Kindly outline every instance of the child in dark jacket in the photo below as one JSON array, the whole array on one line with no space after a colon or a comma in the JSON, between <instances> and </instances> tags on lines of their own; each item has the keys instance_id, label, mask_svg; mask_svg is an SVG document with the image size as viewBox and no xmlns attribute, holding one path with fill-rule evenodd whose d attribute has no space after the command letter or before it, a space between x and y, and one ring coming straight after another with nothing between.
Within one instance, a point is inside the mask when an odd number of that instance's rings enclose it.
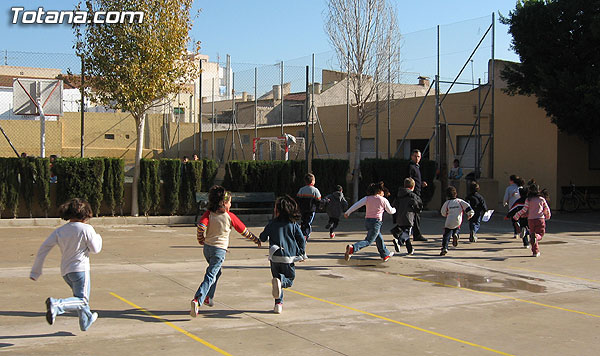
<instances>
[{"instance_id":1,"label":"child in dark jacket","mask_svg":"<svg viewBox=\"0 0 600 356\"><path fill-rule=\"evenodd\" d=\"M400 246L406 244L408 255L412 255L414 252L410 239L415 213L421 212L423 205L420 197L414 193L415 181L411 178L406 178L404 181L404 188L399 189L395 203L395 207L397 211L396 216L396 225L392 231L394 235L393 241L396 252L400 252Z\"/></svg>"},{"instance_id":2,"label":"child in dark jacket","mask_svg":"<svg viewBox=\"0 0 600 356\"><path fill-rule=\"evenodd\" d=\"M291 287L295 278L295 262L303 262L307 257L305 251L305 241L304 236L299 226L296 222L300 220L301 216L296 202L290 196L286 195L277 199L275 203L274 214L275 218L269 222L259 237L262 242L269 240L269 257L272 275L272 294L275 300L274 312L278 314L282 313L283 301L283 288L287 288Z\"/></svg>"},{"instance_id":3,"label":"child in dark jacket","mask_svg":"<svg viewBox=\"0 0 600 356\"><path fill-rule=\"evenodd\" d=\"M325 197L324 201L326 204L326 211L329 217L329 220L325 228L330 230L330 238L335 238L335 232L334 232L338 225L341 217L343 213L348 207L348 203L345 198L343 194L343 188L339 185L336 186L336 191L329 195Z\"/></svg>"},{"instance_id":4,"label":"child in dark jacket","mask_svg":"<svg viewBox=\"0 0 600 356\"><path fill-rule=\"evenodd\" d=\"M477 242L477 234L479 230L482 218L485 213L488 209L484 198L479 192L480 188L477 182L473 181L468 185L468 194L465 199L469 204L474 211L474 215L470 218L469 223L470 233L469 242Z\"/></svg>"},{"instance_id":5,"label":"child in dark jacket","mask_svg":"<svg viewBox=\"0 0 600 356\"><path fill-rule=\"evenodd\" d=\"M520 236L522 240L524 248L528 248L530 244L529 241L529 233L527 217L522 217L516 221L512 219L514 215L520 211L524 207L528 192L528 187L520 187L519 190L520 198L516 200L510 209L505 219L510 219L514 225Z\"/></svg>"}]
</instances>

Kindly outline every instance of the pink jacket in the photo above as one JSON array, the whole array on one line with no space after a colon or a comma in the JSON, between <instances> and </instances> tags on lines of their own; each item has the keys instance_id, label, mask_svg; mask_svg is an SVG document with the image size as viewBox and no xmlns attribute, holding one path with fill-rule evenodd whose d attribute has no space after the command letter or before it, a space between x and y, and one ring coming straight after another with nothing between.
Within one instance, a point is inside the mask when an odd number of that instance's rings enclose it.
<instances>
[{"instance_id":1,"label":"pink jacket","mask_svg":"<svg viewBox=\"0 0 600 356\"><path fill-rule=\"evenodd\" d=\"M392 207L387 199L379 195L370 195L363 198L350 207L345 213L345 214L349 215L361 207L366 205L366 211L365 218L374 218L380 220L382 220L384 210L390 214L394 214L396 211L396 209Z\"/></svg>"},{"instance_id":2,"label":"pink jacket","mask_svg":"<svg viewBox=\"0 0 600 356\"><path fill-rule=\"evenodd\" d=\"M550 219L551 213L546 201L543 197L534 197L526 199L525 204L522 209L515 214L513 218L515 221L522 217L527 217L527 219Z\"/></svg>"}]
</instances>

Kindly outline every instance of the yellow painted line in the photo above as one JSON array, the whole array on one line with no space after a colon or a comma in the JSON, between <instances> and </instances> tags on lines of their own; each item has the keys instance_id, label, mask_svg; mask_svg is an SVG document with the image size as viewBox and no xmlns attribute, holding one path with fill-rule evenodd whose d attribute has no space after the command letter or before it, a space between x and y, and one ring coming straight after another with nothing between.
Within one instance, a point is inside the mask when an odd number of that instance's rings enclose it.
<instances>
[{"instance_id":1,"label":"yellow painted line","mask_svg":"<svg viewBox=\"0 0 600 356\"><path fill-rule=\"evenodd\" d=\"M495 353L503 355L515 356L514 355L490 348L477 344L467 341L459 339L439 333L425 329L409 324L392 319L379 315L341 304L313 296L288 288L287 291L312 299L332 305L353 311L386 321L396 324L408 327L412 329L420 331L443 338L453 341L461 343L467 345L479 348Z\"/></svg>"},{"instance_id":2,"label":"yellow painted line","mask_svg":"<svg viewBox=\"0 0 600 356\"><path fill-rule=\"evenodd\" d=\"M556 276L569 278L582 280L600 283L600 281L598 280L591 279L573 276L567 275L558 274L554 273L536 270L524 268L516 267L507 267L510 269L527 271Z\"/></svg>"},{"instance_id":3,"label":"yellow painted line","mask_svg":"<svg viewBox=\"0 0 600 356\"><path fill-rule=\"evenodd\" d=\"M499 294L491 292L481 291L476 290L468 288L450 285L442 283L419 278L401 274L389 272L387 274L399 276L405 278L411 279L417 281L425 282L441 286L482 294L493 296L497 297L531 304L544 307L560 310L592 317L600 318L600 315L592 314L576 310L550 305L528 300L518 298Z\"/></svg>"},{"instance_id":4,"label":"yellow painted line","mask_svg":"<svg viewBox=\"0 0 600 356\"><path fill-rule=\"evenodd\" d=\"M144 308L141 307L112 292L109 293L116 298L135 308L156 319L161 321L167 325L187 336L196 341L206 346L223 355L233 356L232 355L221 349L215 346L193 334L179 327L168 321L167 321L160 317L155 315Z\"/></svg>"}]
</instances>

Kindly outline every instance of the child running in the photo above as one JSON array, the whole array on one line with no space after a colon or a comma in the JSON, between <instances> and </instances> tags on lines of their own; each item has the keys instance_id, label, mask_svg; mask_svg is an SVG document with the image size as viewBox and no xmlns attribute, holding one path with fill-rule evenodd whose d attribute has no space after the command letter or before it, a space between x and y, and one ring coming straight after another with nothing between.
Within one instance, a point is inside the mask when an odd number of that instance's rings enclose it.
<instances>
[{"instance_id":1,"label":"child running","mask_svg":"<svg viewBox=\"0 0 600 356\"><path fill-rule=\"evenodd\" d=\"M545 233L545 221L551 218L551 212L546 200L542 195L539 186L535 184L531 184L528 188L527 198L522 209L513 216L513 220L517 220L523 217L527 217L530 236L530 241L533 257L540 257L539 242L543 237Z\"/></svg>"},{"instance_id":2,"label":"child running","mask_svg":"<svg viewBox=\"0 0 600 356\"><path fill-rule=\"evenodd\" d=\"M346 246L345 256L345 260L348 261L354 253L368 246L375 241L380 256L385 263L392 257L394 253L389 251L386 247L383 237L380 232L381 227L383 223L382 219L384 210L389 214L396 214L396 209L392 207L389 202L384 196L389 196L389 192L382 181L378 183L371 183L367 189L367 195L353 205L345 212L344 217L348 218L350 214L366 204L365 224L367 231L367 235L365 239L354 244Z\"/></svg>"},{"instance_id":3,"label":"child running","mask_svg":"<svg viewBox=\"0 0 600 356\"><path fill-rule=\"evenodd\" d=\"M61 264L61 274L66 283L72 288L73 297L62 299L46 298L46 319L50 326L54 324L56 316L71 311L76 311L78 315L80 330L85 331L94 323L98 316L96 312L91 312L89 307L90 293L90 272L89 253L100 253L102 246L102 238L87 222L93 215L92 210L88 202L82 199L75 198L59 206L59 217L69 222L58 228L44 241L39 249L33 266L30 273L30 279L35 281L41 276L43 264L47 255L54 246L58 245L62 253Z\"/></svg>"},{"instance_id":4,"label":"child running","mask_svg":"<svg viewBox=\"0 0 600 356\"><path fill-rule=\"evenodd\" d=\"M330 238L335 238L335 230L339 223L340 218L348 207L348 203L345 198L343 194L343 190L342 186L338 185L336 187L336 191L329 195L325 197L324 201L326 202L326 211L328 215L329 220L325 228L330 230Z\"/></svg>"},{"instance_id":5,"label":"child running","mask_svg":"<svg viewBox=\"0 0 600 356\"><path fill-rule=\"evenodd\" d=\"M229 243L229 237L232 227L244 237L261 246L259 239L247 229L237 216L229 211L231 204L231 193L227 191L221 186L215 185L209 189L207 210L198 221L197 230L197 239L200 245L204 245L203 252L208 264L203 281L196 292L191 302L191 306L190 315L195 318L198 314L199 303L203 303L209 306L213 306L213 300L218 280L221 275L221 267L224 261Z\"/></svg>"},{"instance_id":6,"label":"child running","mask_svg":"<svg viewBox=\"0 0 600 356\"><path fill-rule=\"evenodd\" d=\"M442 248L439 256L445 256L448 252L448 247L450 238L452 235L452 245L457 248L458 244L459 234L463 213L466 213L469 219L473 217L474 212L470 205L464 200L457 198L457 192L455 187L449 186L446 191L447 200L443 205L440 211L442 216L446 217L445 225L442 242Z\"/></svg>"},{"instance_id":7,"label":"child running","mask_svg":"<svg viewBox=\"0 0 600 356\"><path fill-rule=\"evenodd\" d=\"M282 312L283 304L283 292L282 288L287 288L291 287L295 278L295 262L303 262L307 257L305 251L305 240L299 226L296 222L301 218L297 204L290 196L286 195L277 199L275 203L274 214L274 219L268 223L264 230L260 235L260 240L264 242L269 240L269 257L272 276L272 295L275 300L274 313L279 314Z\"/></svg>"},{"instance_id":8,"label":"child running","mask_svg":"<svg viewBox=\"0 0 600 356\"><path fill-rule=\"evenodd\" d=\"M520 198L516 200L512 207L510 209L505 219L506 220L510 219L514 226L517 230L522 240L524 248L528 248L530 244L529 241L529 236L528 221L526 215L524 218L523 216L516 221L512 219L516 213L524 207L528 192L528 187L520 187L519 190Z\"/></svg>"},{"instance_id":9,"label":"child running","mask_svg":"<svg viewBox=\"0 0 600 356\"><path fill-rule=\"evenodd\" d=\"M399 189L395 203L395 207L397 211L396 218L396 225L392 231L394 235L393 241L396 252L400 252L400 246L406 244L408 255L412 255L414 253L414 249L411 243L410 239L414 218L414 214L421 212L423 205L420 197L414 193L415 181L411 178L406 178L404 181L404 188Z\"/></svg>"},{"instance_id":10,"label":"child running","mask_svg":"<svg viewBox=\"0 0 600 356\"><path fill-rule=\"evenodd\" d=\"M474 214L469 220L469 225L470 233L469 242L477 242L477 234L480 228L482 218L485 213L488 209L484 197L479 193L480 187L478 183L473 180L468 186L468 195L466 198L466 200L469 204L473 210Z\"/></svg>"},{"instance_id":11,"label":"child running","mask_svg":"<svg viewBox=\"0 0 600 356\"><path fill-rule=\"evenodd\" d=\"M301 215L301 229L307 241L312 231L311 227L316 211L321 199L321 195L319 190L314 186L315 182L315 176L311 173L307 173L304 178L306 185L298 190L297 197Z\"/></svg>"}]
</instances>

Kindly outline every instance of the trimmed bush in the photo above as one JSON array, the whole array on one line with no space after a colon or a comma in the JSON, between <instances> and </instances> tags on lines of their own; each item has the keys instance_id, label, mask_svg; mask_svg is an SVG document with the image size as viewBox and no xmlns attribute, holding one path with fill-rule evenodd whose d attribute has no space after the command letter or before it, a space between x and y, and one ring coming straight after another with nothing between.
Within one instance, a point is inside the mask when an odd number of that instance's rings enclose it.
<instances>
[{"instance_id":1,"label":"trimmed bush","mask_svg":"<svg viewBox=\"0 0 600 356\"><path fill-rule=\"evenodd\" d=\"M165 208L170 215L174 215L177 211L179 207L179 194L182 171L182 161L175 159L161 159L159 165L160 175L163 182L165 200L164 205Z\"/></svg>"},{"instance_id":2,"label":"trimmed bush","mask_svg":"<svg viewBox=\"0 0 600 356\"><path fill-rule=\"evenodd\" d=\"M51 204L49 195L50 185L50 160L46 158L37 158L34 160L35 170L35 186L37 191L38 203L40 207L43 211L46 217L48 216L48 210Z\"/></svg>"},{"instance_id":3,"label":"trimmed bush","mask_svg":"<svg viewBox=\"0 0 600 356\"><path fill-rule=\"evenodd\" d=\"M182 165L182 174L180 188L180 208L179 213L182 215L186 215L192 212L194 212L196 203L195 198L195 194L197 191L201 191L203 161L190 161Z\"/></svg>"},{"instance_id":4,"label":"trimmed bush","mask_svg":"<svg viewBox=\"0 0 600 356\"><path fill-rule=\"evenodd\" d=\"M57 177L57 198L56 205L58 206L72 198L81 198L87 200L90 204L95 215L98 215L103 195L102 193L104 170L104 160L97 158L72 158L64 159L55 160L53 167Z\"/></svg>"},{"instance_id":5,"label":"trimmed bush","mask_svg":"<svg viewBox=\"0 0 600 356\"><path fill-rule=\"evenodd\" d=\"M333 192L335 189L336 185L341 185L345 192L346 190L346 179L349 168L349 160L333 159L314 159L312 162L312 172L316 178L316 185L323 196Z\"/></svg>"},{"instance_id":6,"label":"trimmed bush","mask_svg":"<svg viewBox=\"0 0 600 356\"><path fill-rule=\"evenodd\" d=\"M123 160L114 158L104 158L103 197L104 195L104 201L111 210L112 217L113 215L114 217L116 209L122 210L123 198L124 163Z\"/></svg>"},{"instance_id":7,"label":"trimmed bush","mask_svg":"<svg viewBox=\"0 0 600 356\"><path fill-rule=\"evenodd\" d=\"M216 161L207 159L203 159L202 162L202 174L201 191L207 192L214 184L214 183L218 168L218 165Z\"/></svg>"},{"instance_id":8,"label":"trimmed bush","mask_svg":"<svg viewBox=\"0 0 600 356\"><path fill-rule=\"evenodd\" d=\"M32 206L33 202L36 170L35 163L35 158L31 157L25 157L23 158L19 158L18 165L18 171L20 183L20 194L24 201L30 217L32 217Z\"/></svg>"},{"instance_id":9,"label":"trimmed bush","mask_svg":"<svg viewBox=\"0 0 600 356\"><path fill-rule=\"evenodd\" d=\"M148 216L152 210L152 212L157 213L160 205L160 189L159 166L159 161L152 159L141 159L140 164L140 176L138 186L138 204L140 212L146 216Z\"/></svg>"},{"instance_id":10,"label":"trimmed bush","mask_svg":"<svg viewBox=\"0 0 600 356\"><path fill-rule=\"evenodd\" d=\"M0 158L0 213L4 210L12 211L14 217L17 217L18 206L19 202L19 180L18 175L20 162L19 162L20 158Z\"/></svg>"}]
</instances>

